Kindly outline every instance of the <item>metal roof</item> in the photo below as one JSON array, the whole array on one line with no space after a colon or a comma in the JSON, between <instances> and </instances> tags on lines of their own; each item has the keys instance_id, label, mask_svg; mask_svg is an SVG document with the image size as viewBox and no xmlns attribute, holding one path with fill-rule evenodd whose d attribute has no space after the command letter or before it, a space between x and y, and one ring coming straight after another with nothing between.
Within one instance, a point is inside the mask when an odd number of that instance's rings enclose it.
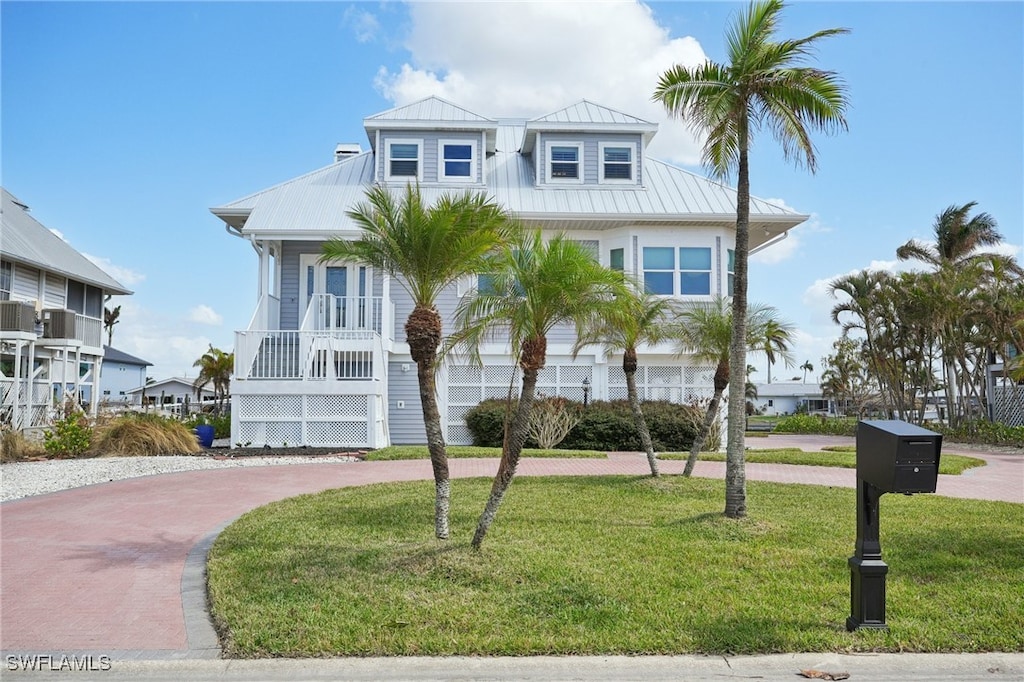
<instances>
[{"instance_id":1,"label":"metal roof","mask_svg":"<svg viewBox=\"0 0 1024 682\"><path fill-rule=\"evenodd\" d=\"M584 101L543 118L551 121L496 121L495 152L484 159L486 186L420 185L425 202L433 202L444 192L474 189L485 192L504 207L530 223L558 230L603 229L640 225L735 226L736 189L644 155L643 186L590 185L547 187L535 185L533 159L519 150L528 126L571 125L578 129L591 123L603 130L619 131L621 125L639 132L657 129L654 124ZM210 210L242 234L275 239L322 239L328 235L344 235L358 230L345 213L365 198L365 191L374 181L374 153L366 152ZM751 196L751 248L755 248L806 220L808 217ZM382 116L405 110L415 116L433 116L454 106L435 97L378 115ZM420 129L430 129L421 117Z\"/></svg>"},{"instance_id":2,"label":"metal roof","mask_svg":"<svg viewBox=\"0 0 1024 682\"><path fill-rule=\"evenodd\" d=\"M438 97L432 96L419 101L364 118L364 126L372 150L376 149L376 130L414 129L481 131L487 134L487 151L493 151L495 131L498 125L497 121L479 115Z\"/></svg>"},{"instance_id":3,"label":"metal roof","mask_svg":"<svg viewBox=\"0 0 1024 682\"><path fill-rule=\"evenodd\" d=\"M28 206L16 198L3 187L2 192L2 231L0 235L0 250L5 260L22 263L46 271L54 273L101 288L107 293L124 295L132 293L50 230L37 221L28 211Z\"/></svg>"},{"instance_id":4,"label":"metal roof","mask_svg":"<svg viewBox=\"0 0 1024 682\"><path fill-rule=\"evenodd\" d=\"M103 346L104 353L103 356L105 362L118 362L124 364L143 366L152 366L153 364L107 345Z\"/></svg>"},{"instance_id":5,"label":"metal roof","mask_svg":"<svg viewBox=\"0 0 1024 682\"><path fill-rule=\"evenodd\" d=\"M532 153L538 132L568 131L577 132L587 132L596 131L633 132L642 134L647 144L657 131L659 125L586 100L581 101L550 114L532 119L526 122L520 145L522 153Z\"/></svg>"}]
</instances>

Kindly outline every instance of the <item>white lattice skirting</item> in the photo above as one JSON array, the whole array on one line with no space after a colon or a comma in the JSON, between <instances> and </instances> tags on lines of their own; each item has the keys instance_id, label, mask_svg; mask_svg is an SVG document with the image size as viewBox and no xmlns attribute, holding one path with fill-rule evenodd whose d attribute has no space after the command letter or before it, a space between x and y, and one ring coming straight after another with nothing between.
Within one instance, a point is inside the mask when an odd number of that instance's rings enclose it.
<instances>
[{"instance_id":1,"label":"white lattice skirting","mask_svg":"<svg viewBox=\"0 0 1024 682\"><path fill-rule=\"evenodd\" d=\"M260 447L264 445L283 446L307 445L311 447L375 447L371 440L371 402L375 397L365 395L243 395L235 399L237 426L235 445Z\"/></svg>"}]
</instances>

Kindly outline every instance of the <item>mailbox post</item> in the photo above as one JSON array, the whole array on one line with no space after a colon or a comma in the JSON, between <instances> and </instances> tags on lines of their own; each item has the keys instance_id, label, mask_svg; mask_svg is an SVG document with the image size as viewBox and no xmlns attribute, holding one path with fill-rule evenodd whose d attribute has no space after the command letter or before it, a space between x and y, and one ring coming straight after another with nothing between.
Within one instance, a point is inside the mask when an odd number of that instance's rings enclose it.
<instances>
[{"instance_id":1,"label":"mailbox post","mask_svg":"<svg viewBox=\"0 0 1024 682\"><path fill-rule=\"evenodd\" d=\"M888 567L883 561L879 537L879 500L887 492L909 494L936 491L942 435L902 421L888 420L883 421L861 421L858 425L856 439L857 479L857 532L854 556L848 562L851 569L851 614L846 623L848 631L860 629L885 629L885 586Z\"/></svg>"}]
</instances>

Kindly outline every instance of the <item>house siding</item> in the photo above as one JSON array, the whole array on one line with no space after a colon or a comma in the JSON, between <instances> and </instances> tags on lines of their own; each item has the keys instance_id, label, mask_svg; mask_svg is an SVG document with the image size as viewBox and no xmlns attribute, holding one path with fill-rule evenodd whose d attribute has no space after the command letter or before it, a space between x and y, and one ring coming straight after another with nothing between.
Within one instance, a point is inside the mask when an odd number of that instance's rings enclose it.
<instances>
[{"instance_id":1,"label":"house siding","mask_svg":"<svg viewBox=\"0 0 1024 682\"><path fill-rule=\"evenodd\" d=\"M421 143L421 163L420 182L436 184L440 181L438 145L439 140L471 142L475 144L476 152L475 175L471 183L452 182L447 184L458 185L465 184L470 185L483 183L482 175L484 153L480 133L447 131L425 131L382 132L375 167L375 174L378 182L401 183L407 182L406 178L387 180L387 146L389 142L404 141Z\"/></svg>"},{"instance_id":2,"label":"house siding","mask_svg":"<svg viewBox=\"0 0 1024 682\"><path fill-rule=\"evenodd\" d=\"M416 366L411 360L390 362L388 378L388 425L392 444L422 444L426 442L426 438L422 412Z\"/></svg>"}]
</instances>

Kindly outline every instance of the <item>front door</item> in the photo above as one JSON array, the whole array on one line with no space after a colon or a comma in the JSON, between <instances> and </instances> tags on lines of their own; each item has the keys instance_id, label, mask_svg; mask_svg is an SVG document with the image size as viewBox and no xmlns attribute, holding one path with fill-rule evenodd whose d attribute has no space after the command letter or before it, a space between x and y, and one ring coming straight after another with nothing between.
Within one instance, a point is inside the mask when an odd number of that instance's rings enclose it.
<instances>
[{"instance_id":1,"label":"front door","mask_svg":"<svg viewBox=\"0 0 1024 682\"><path fill-rule=\"evenodd\" d=\"M315 294L330 294L333 298L317 297L321 304L319 312L323 327L342 329L366 329L368 321L367 308L367 299L370 274L368 266L351 264L323 264L318 262L318 256L305 253L302 257L302 268L307 305L312 301Z\"/></svg>"}]
</instances>

